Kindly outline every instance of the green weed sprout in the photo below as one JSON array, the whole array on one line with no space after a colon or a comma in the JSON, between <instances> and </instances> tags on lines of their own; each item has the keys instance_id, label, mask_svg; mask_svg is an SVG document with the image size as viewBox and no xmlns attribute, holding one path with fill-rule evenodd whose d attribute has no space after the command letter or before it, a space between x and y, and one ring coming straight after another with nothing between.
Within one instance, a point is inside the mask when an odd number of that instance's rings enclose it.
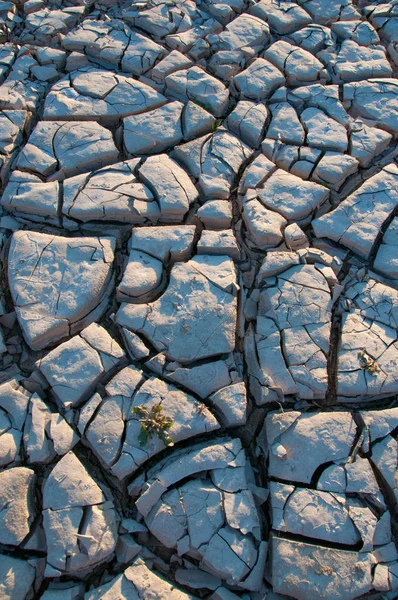
<instances>
[{"instance_id":1,"label":"green weed sprout","mask_svg":"<svg viewBox=\"0 0 398 600\"><path fill-rule=\"evenodd\" d=\"M174 446L173 441L168 432L173 424L173 420L169 417L162 414L163 407L159 404L155 404L149 411L144 405L133 407L132 413L140 417L139 420L141 424L140 433L138 437L138 440L141 446L144 446L152 436L156 435L164 442L166 446Z\"/></svg>"}]
</instances>

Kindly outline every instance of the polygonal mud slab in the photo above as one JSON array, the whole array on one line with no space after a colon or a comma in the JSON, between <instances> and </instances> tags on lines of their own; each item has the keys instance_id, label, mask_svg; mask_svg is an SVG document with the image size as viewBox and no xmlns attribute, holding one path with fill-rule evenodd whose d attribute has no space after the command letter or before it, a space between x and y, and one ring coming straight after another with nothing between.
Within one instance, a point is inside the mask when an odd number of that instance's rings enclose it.
<instances>
[{"instance_id":1,"label":"polygonal mud slab","mask_svg":"<svg viewBox=\"0 0 398 600\"><path fill-rule=\"evenodd\" d=\"M119 155L112 136L111 132L95 122L72 122L58 121L46 122L42 121L37 124L28 141L18 158L17 165L20 170L27 171L52 180L62 180L67 177L92 169L96 169L117 161Z\"/></svg>"},{"instance_id":2,"label":"polygonal mud slab","mask_svg":"<svg viewBox=\"0 0 398 600\"><path fill-rule=\"evenodd\" d=\"M53 86L47 96L43 114L44 119L61 121L72 120L93 120L108 124L115 124L123 117L140 113L152 109L165 103L167 99L149 86L122 75L115 75L110 72L97 69L86 68L74 71L65 79L60 81Z\"/></svg>"},{"instance_id":3,"label":"polygonal mud slab","mask_svg":"<svg viewBox=\"0 0 398 600\"><path fill-rule=\"evenodd\" d=\"M33 232L21 232L13 234L8 261L8 275L10 288L19 321L27 341L34 349L44 348L74 333L99 317L104 311L112 286L112 269L114 242L113 238L69 238Z\"/></svg>"},{"instance_id":4,"label":"polygonal mud slab","mask_svg":"<svg viewBox=\"0 0 398 600\"><path fill-rule=\"evenodd\" d=\"M81 575L90 571L95 565L104 561L111 555L116 545L117 529L116 514L109 490L104 490L98 485L72 451L68 452L56 465L47 478L43 487L43 522L48 548L46 571L49 577L59 577L65 574Z\"/></svg>"},{"instance_id":5,"label":"polygonal mud slab","mask_svg":"<svg viewBox=\"0 0 398 600\"><path fill-rule=\"evenodd\" d=\"M397 425L397 408L383 411L318 413L287 412L268 414L259 442L270 459L270 474L273 479L270 485L270 498L272 526L275 530L270 539L271 560L269 567L273 588L277 591L298 598L327 598L331 597L353 599L373 589L387 591L395 588L394 573L397 567L397 555L393 540L391 504L385 500L395 494L395 485L391 478L392 471L396 471L396 441L393 433ZM393 465L388 457L394 454Z\"/></svg>"},{"instance_id":6,"label":"polygonal mud slab","mask_svg":"<svg viewBox=\"0 0 398 600\"><path fill-rule=\"evenodd\" d=\"M198 257L187 263L180 263L174 266L172 270L168 289L160 298L151 305L122 305L118 313L117 323L131 331L143 334L154 346L159 351L164 351L167 358L185 363L233 351L236 319L236 288L234 267L232 261L225 257Z\"/></svg>"},{"instance_id":7,"label":"polygonal mud slab","mask_svg":"<svg viewBox=\"0 0 398 600\"><path fill-rule=\"evenodd\" d=\"M321 217L312 223L316 237L326 237L340 243L359 254L363 258L368 259L381 228L397 206L398 198L396 187L398 179L398 167L393 162L368 180L357 190L350 195L333 211Z\"/></svg>"},{"instance_id":8,"label":"polygonal mud slab","mask_svg":"<svg viewBox=\"0 0 398 600\"><path fill-rule=\"evenodd\" d=\"M131 73L137 77L153 66L158 58L162 57L164 53L163 47L137 32L132 30L120 20L98 21L87 18L76 29L69 31L62 42L62 46L68 50L86 53L100 64L108 65L112 67L120 67L122 72Z\"/></svg>"}]
</instances>

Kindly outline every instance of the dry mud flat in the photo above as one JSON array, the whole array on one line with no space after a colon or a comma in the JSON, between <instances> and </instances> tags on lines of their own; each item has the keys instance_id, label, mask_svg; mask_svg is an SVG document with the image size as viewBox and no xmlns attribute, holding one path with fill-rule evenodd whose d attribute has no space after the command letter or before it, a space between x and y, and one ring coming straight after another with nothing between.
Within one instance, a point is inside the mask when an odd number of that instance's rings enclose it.
<instances>
[{"instance_id":1,"label":"dry mud flat","mask_svg":"<svg viewBox=\"0 0 398 600\"><path fill-rule=\"evenodd\" d=\"M398 150L398 3L357 0L201 0L103 0L21 0L0 3L0 247L2 266L0 284L0 600L395 600L398 596Z\"/></svg>"}]
</instances>

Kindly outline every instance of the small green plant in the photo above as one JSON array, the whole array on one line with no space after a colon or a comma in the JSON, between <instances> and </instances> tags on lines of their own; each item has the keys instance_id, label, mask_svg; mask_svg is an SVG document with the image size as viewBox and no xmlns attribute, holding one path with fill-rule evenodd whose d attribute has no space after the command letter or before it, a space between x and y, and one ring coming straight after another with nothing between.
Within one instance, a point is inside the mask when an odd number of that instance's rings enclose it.
<instances>
[{"instance_id":1,"label":"small green plant","mask_svg":"<svg viewBox=\"0 0 398 600\"><path fill-rule=\"evenodd\" d=\"M221 120L223 119L216 119L212 126L211 130L213 134L218 128L219 128L223 121Z\"/></svg>"},{"instance_id":2,"label":"small green plant","mask_svg":"<svg viewBox=\"0 0 398 600\"><path fill-rule=\"evenodd\" d=\"M138 439L140 445L144 446L153 435L157 435L165 444L167 446L174 446L173 441L168 432L173 424L173 420L169 417L162 414L163 407L159 404L153 405L149 411L144 405L133 407L132 413L140 417L139 420L141 424L140 432Z\"/></svg>"},{"instance_id":3,"label":"small green plant","mask_svg":"<svg viewBox=\"0 0 398 600\"><path fill-rule=\"evenodd\" d=\"M375 359L368 354L364 348L358 353L358 357L360 361L362 369L366 369L370 375L375 376L381 371Z\"/></svg>"}]
</instances>

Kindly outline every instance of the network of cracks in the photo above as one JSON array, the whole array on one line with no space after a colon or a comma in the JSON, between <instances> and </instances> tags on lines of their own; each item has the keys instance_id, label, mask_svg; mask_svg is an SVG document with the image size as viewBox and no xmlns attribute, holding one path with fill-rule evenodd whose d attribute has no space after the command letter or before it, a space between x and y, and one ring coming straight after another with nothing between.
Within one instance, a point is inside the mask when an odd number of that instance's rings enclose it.
<instances>
[{"instance_id":1,"label":"network of cracks","mask_svg":"<svg viewBox=\"0 0 398 600\"><path fill-rule=\"evenodd\" d=\"M14 0L0 3L0 428L0 600L355 600L395 600L398 596L398 86L398 3L357 0Z\"/></svg>"}]
</instances>

